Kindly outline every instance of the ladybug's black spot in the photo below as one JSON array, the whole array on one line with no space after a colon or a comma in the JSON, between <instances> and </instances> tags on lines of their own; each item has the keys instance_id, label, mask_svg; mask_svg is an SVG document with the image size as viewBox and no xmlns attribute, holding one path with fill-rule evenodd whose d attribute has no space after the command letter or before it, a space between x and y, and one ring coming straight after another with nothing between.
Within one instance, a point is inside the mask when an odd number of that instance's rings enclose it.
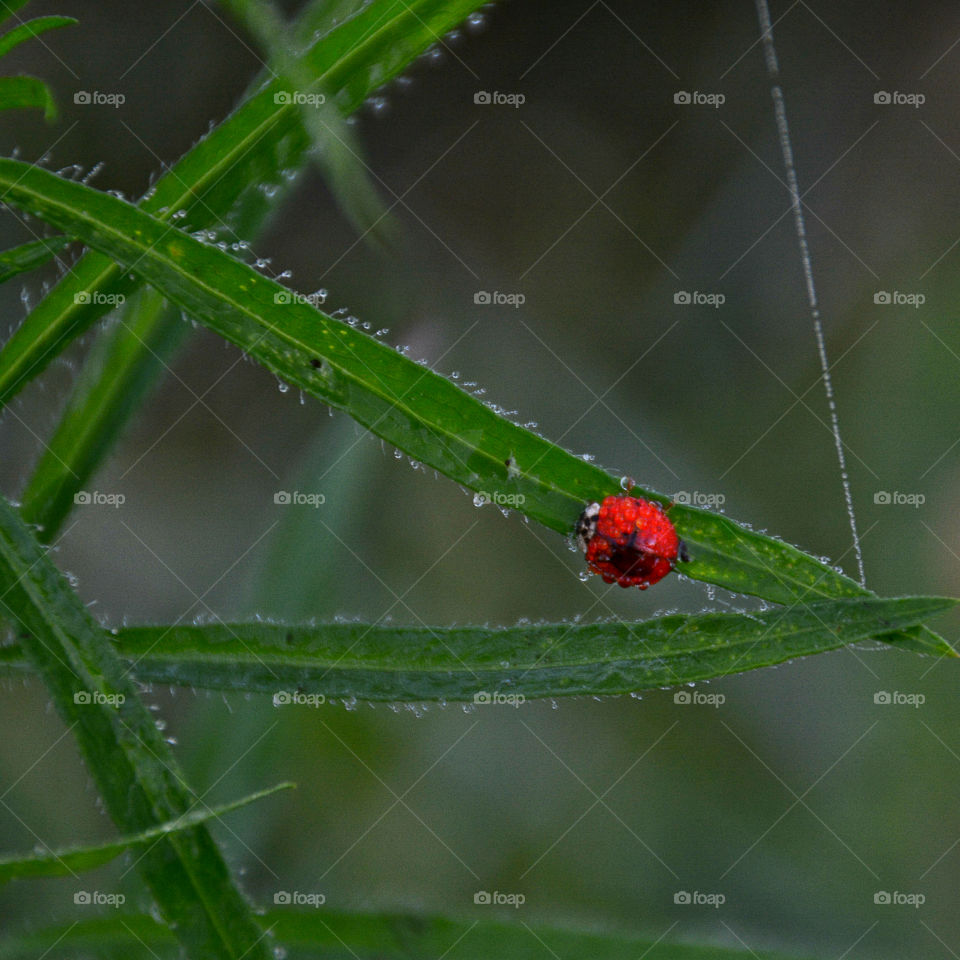
<instances>
[{"instance_id":1,"label":"ladybug's black spot","mask_svg":"<svg viewBox=\"0 0 960 960\"><path fill-rule=\"evenodd\" d=\"M310 359L310 366L315 369L319 369L322 365L322 361L318 358L315 357Z\"/></svg>"}]
</instances>

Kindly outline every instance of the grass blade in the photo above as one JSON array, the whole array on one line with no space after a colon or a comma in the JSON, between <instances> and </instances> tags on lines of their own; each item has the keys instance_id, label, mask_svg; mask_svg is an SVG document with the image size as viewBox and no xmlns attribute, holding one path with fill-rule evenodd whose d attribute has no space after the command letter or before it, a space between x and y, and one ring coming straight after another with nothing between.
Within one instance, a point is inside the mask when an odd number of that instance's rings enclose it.
<instances>
[{"instance_id":1,"label":"grass blade","mask_svg":"<svg viewBox=\"0 0 960 960\"><path fill-rule=\"evenodd\" d=\"M672 941L659 934L647 938L619 932L601 932L539 926L496 919L461 919L416 914L346 913L325 909L310 913L287 910L270 910L263 919L291 949L291 958L309 957L313 960L408 960L412 958L439 957L451 960L542 960L546 955L558 960L773 960L786 960L785 955ZM173 942L163 927L145 916L120 914L11 935L0 946L0 960L35 960L56 945L58 950L78 952L92 950L101 958L105 949L131 960L156 960L157 952Z\"/></svg>"},{"instance_id":2,"label":"grass blade","mask_svg":"<svg viewBox=\"0 0 960 960\"><path fill-rule=\"evenodd\" d=\"M22 494L21 514L25 522L41 528L39 538L46 543L53 539L74 503L74 497L99 466L129 418L142 402L192 329L153 289L145 288L136 293L120 315L118 327L99 335L85 360L71 397Z\"/></svg>"},{"instance_id":3,"label":"grass blade","mask_svg":"<svg viewBox=\"0 0 960 960\"><path fill-rule=\"evenodd\" d=\"M0 110L34 108L42 110L47 121L52 122L57 118L57 108L52 94L46 83L32 76L21 75L21 76L0 77Z\"/></svg>"},{"instance_id":4,"label":"grass blade","mask_svg":"<svg viewBox=\"0 0 960 960\"><path fill-rule=\"evenodd\" d=\"M107 258L89 252L27 318L0 354L0 406L76 336L109 308L77 297L90 289L126 297L117 326L100 334L98 347L87 363L93 371L84 374L68 400L63 420L47 444L22 498L24 518L40 527L40 538L49 543L72 506L74 494L84 486L189 330L164 308L162 297L149 288L132 297L140 281L131 281ZM241 238L255 235L291 183L282 172L304 165L309 144L294 109L280 109L260 95L244 105L178 163L141 204L162 220L185 208L192 227L222 226L222 217ZM356 0L308 5L299 23L300 36L321 38L300 66L328 90L328 111L350 112L380 85L468 14L475 2L440 4L417 1L401 5L392 0L376 0L357 11ZM247 188L243 177L248 175L277 196L271 201L264 190ZM110 358L110 378L100 378L100 358ZM349 95L341 95L347 76L355 86ZM191 206L194 192L203 197L203 204ZM349 57L349 74L340 64Z\"/></svg>"},{"instance_id":5,"label":"grass blade","mask_svg":"<svg viewBox=\"0 0 960 960\"><path fill-rule=\"evenodd\" d=\"M25 6L31 0L3 0L0 3L0 25L18 10Z\"/></svg>"},{"instance_id":6,"label":"grass blade","mask_svg":"<svg viewBox=\"0 0 960 960\"><path fill-rule=\"evenodd\" d=\"M141 846L171 834L211 820L284 789L293 788L293 783L282 783L273 787L262 790L230 803L189 813L176 819L102 845L45 852L21 858L0 858L0 885L18 878L41 876L56 876L73 875L102 866L132 847Z\"/></svg>"},{"instance_id":7,"label":"grass blade","mask_svg":"<svg viewBox=\"0 0 960 960\"><path fill-rule=\"evenodd\" d=\"M0 498L0 610L17 628L17 635L25 653L43 679L61 719L72 732L109 812L122 833L135 834L189 814L195 803L172 754L104 631L96 624L13 508ZM270 960L270 951L247 903L232 883L225 864L206 826L202 824L166 836L145 850L137 865L165 919L171 924L190 958Z\"/></svg>"},{"instance_id":8,"label":"grass blade","mask_svg":"<svg viewBox=\"0 0 960 960\"><path fill-rule=\"evenodd\" d=\"M286 89L282 91L291 98L300 99L301 119L313 142L312 155L316 158L338 204L362 236L385 243L389 240L395 224L377 193L362 157L362 151L356 137L327 90L319 84L310 68L291 53L296 47L293 34L269 0L220 0L257 40Z\"/></svg>"},{"instance_id":9,"label":"grass blade","mask_svg":"<svg viewBox=\"0 0 960 960\"><path fill-rule=\"evenodd\" d=\"M478 694L496 692L527 698L617 694L712 679L842 647L847 644L913 626L956 606L956 599L911 597L892 599L829 600L791 609L779 608L751 614L716 613L666 616L640 622L559 623L505 627L388 627L356 622L300 626L254 622L223 624L124 627L116 634L117 651L140 681L204 688L270 692L278 706L291 702L299 693L322 694L324 698L370 701L477 701ZM15 647L0 648L0 672L21 671L27 666Z\"/></svg>"},{"instance_id":10,"label":"grass blade","mask_svg":"<svg viewBox=\"0 0 960 960\"><path fill-rule=\"evenodd\" d=\"M229 240L234 229L249 238L252 224L261 225L276 203L269 194L286 184L282 171L302 168L310 140L301 121L300 107L292 103L276 103L276 96L286 89L280 80L265 85L189 151L156 184L151 193L141 201L143 209L166 221L183 211L183 221L193 229L214 227ZM351 113L373 92L478 7L477 0L372 0L357 13L320 37L304 57L303 65L331 95L344 115ZM0 351L0 409L74 340L109 310L102 300L78 303L76 295L92 291L130 297L137 286L107 257L93 253L85 255L24 321Z\"/></svg>"},{"instance_id":11,"label":"grass blade","mask_svg":"<svg viewBox=\"0 0 960 960\"><path fill-rule=\"evenodd\" d=\"M510 422L447 379L416 364L378 340L315 309L272 280L210 245L206 245L120 200L16 160L0 159L0 198L73 235L137 273L184 310L288 382L346 412L377 435L470 489L515 496L518 510L557 532L570 536L583 504L620 490L619 480L540 436ZM807 603L819 598L866 596L869 592L828 565L779 540L748 530L722 515L684 505L674 505L670 516L690 548L692 562L681 564L685 575L778 603ZM947 643L932 633L915 631L902 644L923 652L954 655ZM670 503L661 493L633 488L649 498Z\"/></svg>"},{"instance_id":12,"label":"grass blade","mask_svg":"<svg viewBox=\"0 0 960 960\"><path fill-rule=\"evenodd\" d=\"M72 238L60 236L56 236L23 244L0 253L0 283L3 283L15 276L38 268L50 260L61 250L72 242Z\"/></svg>"},{"instance_id":13,"label":"grass blade","mask_svg":"<svg viewBox=\"0 0 960 960\"><path fill-rule=\"evenodd\" d=\"M22 43L51 30L78 23L75 18L66 16L44 16L35 18L20 24L0 37L0 58Z\"/></svg>"}]
</instances>

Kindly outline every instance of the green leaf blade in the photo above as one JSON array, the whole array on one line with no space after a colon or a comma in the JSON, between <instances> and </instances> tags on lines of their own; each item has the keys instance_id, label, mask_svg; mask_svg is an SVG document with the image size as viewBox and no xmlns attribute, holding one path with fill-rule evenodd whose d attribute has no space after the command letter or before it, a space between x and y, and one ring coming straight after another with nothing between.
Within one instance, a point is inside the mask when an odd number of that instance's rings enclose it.
<instances>
[{"instance_id":1,"label":"green leaf blade","mask_svg":"<svg viewBox=\"0 0 960 960\"><path fill-rule=\"evenodd\" d=\"M38 268L53 259L59 251L63 249L72 242L72 238L60 236L56 236L40 240L28 242L0 253L0 285L15 276Z\"/></svg>"},{"instance_id":2,"label":"green leaf blade","mask_svg":"<svg viewBox=\"0 0 960 960\"><path fill-rule=\"evenodd\" d=\"M169 747L137 693L136 686L109 641L9 503L0 501L0 610L16 627L20 644L44 682L63 722L73 733L110 814L122 833L135 834L191 813L192 799ZM270 954L248 904L233 885L223 859L206 826L201 824L167 835L146 849L137 864L161 911L191 957L229 960L242 954L255 960L269 960Z\"/></svg>"},{"instance_id":3,"label":"green leaf blade","mask_svg":"<svg viewBox=\"0 0 960 960\"><path fill-rule=\"evenodd\" d=\"M0 37L0 57L4 56L20 44L52 30L75 24L78 22L75 18L66 16L54 16L38 17L20 24Z\"/></svg>"},{"instance_id":4,"label":"green leaf blade","mask_svg":"<svg viewBox=\"0 0 960 960\"><path fill-rule=\"evenodd\" d=\"M585 502L619 491L619 481L597 467L504 418L442 376L417 365L388 346L298 300L290 291L244 264L120 200L15 160L0 159L0 196L131 268L184 310L288 382L346 413L377 435L470 489L517 496L517 509L554 530L569 535ZM804 603L817 596L851 597L866 591L828 565L779 540L750 531L721 515L679 504L670 512L680 535L691 542L692 562L680 566L685 575L776 602ZM952 649L936 635L916 632L912 642L925 652L954 657ZM642 489L641 494L668 504L664 495Z\"/></svg>"},{"instance_id":5,"label":"green leaf blade","mask_svg":"<svg viewBox=\"0 0 960 960\"><path fill-rule=\"evenodd\" d=\"M788 960L785 954L675 941L664 937L662 931L647 937L615 930L598 931L536 925L489 917L490 906L480 906L481 915L468 918L418 914L374 913L348 913L325 908L308 912L283 909L268 911L262 919L290 949L292 957L316 960L408 960L427 957L454 960L543 960L544 954L558 960ZM172 938L163 927L144 915L121 914L53 926L44 930L16 932L0 943L0 960L35 960L55 944L59 950L112 950L129 959L156 960L157 952L172 944Z\"/></svg>"},{"instance_id":6,"label":"green leaf blade","mask_svg":"<svg viewBox=\"0 0 960 960\"><path fill-rule=\"evenodd\" d=\"M31 855L26 857L10 857L0 858L0 885L15 879L41 876L45 877L71 875L97 868L109 862L130 848L144 845L178 831L184 830L221 816L282 790L292 788L294 784L286 782L257 792L230 803L194 812L126 837L96 846L71 848Z\"/></svg>"},{"instance_id":7,"label":"green leaf blade","mask_svg":"<svg viewBox=\"0 0 960 960\"><path fill-rule=\"evenodd\" d=\"M322 694L324 699L401 702L434 700L476 702L479 694L496 692L526 699L580 695L612 695L714 679L834 649L875 636L909 628L954 607L955 599L909 597L893 599L860 598L817 602L792 609L780 608L749 614L716 613L666 616L646 621L522 625L495 629L484 627L387 627L364 623L336 623L308 626L253 622L222 624L124 627L116 635L117 650L141 682L271 693L279 706L294 701L297 693ZM0 661L0 671L9 672L23 667L10 649Z\"/></svg>"},{"instance_id":8,"label":"green leaf blade","mask_svg":"<svg viewBox=\"0 0 960 960\"><path fill-rule=\"evenodd\" d=\"M0 77L0 110L36 108L43 111L45 120L52 123L57 117L56 104L49 86L41 80L31 76L23 75L19 76Z\"/></svg>"}]
</instances>

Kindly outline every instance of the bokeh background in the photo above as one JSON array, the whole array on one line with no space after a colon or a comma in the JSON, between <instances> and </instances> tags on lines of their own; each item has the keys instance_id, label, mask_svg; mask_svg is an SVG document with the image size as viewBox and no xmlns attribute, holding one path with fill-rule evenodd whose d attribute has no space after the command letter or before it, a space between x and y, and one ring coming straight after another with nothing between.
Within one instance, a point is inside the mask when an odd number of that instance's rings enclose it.
<instances>
[{"instance_id":1,"label":"bokeh background","mask_svg":"<svg viewBox=\"0 0 960 960\"><path fill-rule=\"evenodd\" d=\"M441 371L486 388L486 396L566 446L652 488L715 497L730 515L856 570L753 4L527 1L487 6L483 31L450 39L384 93L387 108L362 110L355 125L369 165L403 229L402 249L391 259L360 242L316 172L306 176L253 248L304 293L327 288L329 308L344 307ZM956 893L960 879L960 667L873 647L842 651L698 687L726 698L720 707L675 704L672 691L466 711L459 706L274 708L268 698L156 689L150 693L194 785L213 803L289 778L300 786L213 826L250 895L265 905L279 889L321 893L338 909L409 909L485 918L493 908L473 905L478 889L524 894L516 921L573 924L827 957L956 956L960 946ZM122 509L85 508L72 515L54 556L107 624L207 617L363 618L434 624L651 616L665 610L740 607L744 602L673 576L645 594L580 581L581 561L561 538L473 499L296 392L203 331L196 333L91 486L127 497ZM960 351L957 269L960 258L960 14L953 4L776 3L772 18L869 585L880 593L959 594ZM203 1L37 1L29 12L76 14L81 24L14 53L3 66L48 78L63 108L59 124L8 112L0 129L1 149L58 166L106 164L93 183L134 197L230 109L260 66L249 38ZM0 713L0 851L109 839L114 831L40 683L4 684ZM0 490L18 496L90 344L88 336L22 393L0 423ZM0 890L3 925L87 916L72 901L76 881L38 880ZM148 902L127 860L85 879L88 890L124 891L131 906ZM0 289L4 329L12 330L41 292L40 277ZM275 507L278 488L324 493L321 509ZM125 93L120 109L74 105L77 89ZM674 904L677 890L724 894L721 909ZM522 308L475 304L477 291L523 294ZM524 94L522 107L474 104L476 91ZM924 895L922 907L874 904L877 890ZM721 307L675 304L677 291L723 294ZM875 705L877 691L923 695L921 707ZM722 107L674 103L677 91L725 95ZM877 91L924 94L922 106L874 103ZM923 495L922 506L875 503L880 491ZM874 303L879 291L923 296L921 306ZM26 238L7 216L3 247ZM954 639L958 618L939 624Z\"/></svg>"}]
</instances>

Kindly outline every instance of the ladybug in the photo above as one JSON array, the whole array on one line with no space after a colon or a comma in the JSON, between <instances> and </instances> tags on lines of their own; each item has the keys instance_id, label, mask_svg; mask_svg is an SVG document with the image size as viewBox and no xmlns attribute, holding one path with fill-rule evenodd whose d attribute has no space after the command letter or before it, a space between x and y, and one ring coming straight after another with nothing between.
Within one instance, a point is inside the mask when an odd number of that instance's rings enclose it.
<instances>
[{"instance_id":1,"label":"ladybug","mask_svg":"<svg viewBox=\"0 0 960 960\"><path fill-rule=\"evenodd\" d=\"M659 581L673 569L677 561L690 562L686 546L678 537L673 524L659 504L641 498L621 494L608 496L601 501L587 504L576 525L577 539L590 569L601 576L606 583L617 583L622 587L638 586L642 590Z\"/></svg>"}]
</instances>

